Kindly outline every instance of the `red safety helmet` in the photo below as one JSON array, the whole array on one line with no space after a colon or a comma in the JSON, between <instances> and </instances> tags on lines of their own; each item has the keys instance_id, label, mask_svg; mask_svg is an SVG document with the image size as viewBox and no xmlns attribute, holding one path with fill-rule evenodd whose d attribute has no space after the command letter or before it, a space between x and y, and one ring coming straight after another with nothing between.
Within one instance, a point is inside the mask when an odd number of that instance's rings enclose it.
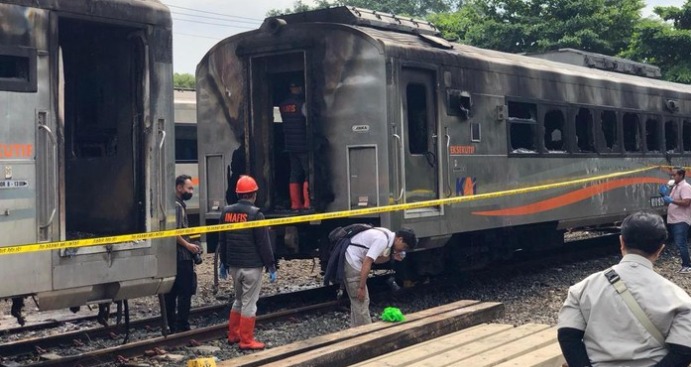
<instances>
[{"instance_id":1,"label":"red safety helmet","mask_svg":"<svg viewBox=\"0 0 691 367\"><path fill-rule=\"evenodd\" d=\"M236 190L235 190L237 194L241 194L252 193L258 191L258 186L256 182L252 177L247 175L242 175L239 179L236 185Z\"/></svg>"}]
</instances>

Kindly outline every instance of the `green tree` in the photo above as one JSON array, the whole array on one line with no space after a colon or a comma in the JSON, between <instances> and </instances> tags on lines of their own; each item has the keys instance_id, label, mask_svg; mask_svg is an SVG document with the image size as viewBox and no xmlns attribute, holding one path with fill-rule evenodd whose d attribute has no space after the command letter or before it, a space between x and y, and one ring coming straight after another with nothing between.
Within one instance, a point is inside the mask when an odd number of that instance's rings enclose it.
<instances>
[{"instance_id":1,"label":"green tree","mask_svg":"<svg viewBox=\"0 0 691 367\"><path fill-rule=\"evenodd\" d=\"M174 83L174 88L182 88L195 89L195 76L191 74L187 73L174 73L173 81Z\"/></svg>"},{"instance_id":2,"label":"green tree","mask_svg":"<svg viewBox=\"0 0 691 367\"><path fill-rule=\"evenodd\" d=\"M622 56L659 66L662 70L663 78L670 81L691 84L691 56L689 50L691 50L691 0L687 1L681 8L672 6L668 7L656 7L654 11L661 19L648 18L641 21L636 28L629 47Z\"/></svg>"},{"instance_id":3,"label":"green tree","mask_svg":"<svg viewBox=\"0 0 691 367\"><path fill-rule=\"evenodd\" d=\"M615 54L625 49L636 24L640 18L640 12L644 5L642 0L470 0L454 13L430 15L429 19L438 26L446 38L481 47L510 52L538 52L567 47L608 54Z\"/></svg>"},{"instance_id":4,"label":"green tree","mask_svg":"<svg viewBox=\"0 0 691 367\"><path fill-rule=\"evenodd\" d=\"M296 0L294 3L293 8L287 8L283 10L277 9L273 9L267 12L267 17L283 15L284 14L290 14L308 11L311 10L322 9L330 7L331 5L328 0L318 0L316 4L312 6L305 4L303 0Z\"/></svg>"},{"instance_id":5,"label":"green tree","mask_svg":"<svg viewBox=\"0 0 691 367\"><path fill-rule=\"evenodd\" d=\"M297 0L292 9L278 10L276 9L269 11L268 16L274 16L282 14L290 14L310 10L341 6L353 6L392 14L403 15L426 18L427 14L448 12L457 9L461 0L317 0L315 6L310 6L302 0Z\"/></svg>"}]
</instances>

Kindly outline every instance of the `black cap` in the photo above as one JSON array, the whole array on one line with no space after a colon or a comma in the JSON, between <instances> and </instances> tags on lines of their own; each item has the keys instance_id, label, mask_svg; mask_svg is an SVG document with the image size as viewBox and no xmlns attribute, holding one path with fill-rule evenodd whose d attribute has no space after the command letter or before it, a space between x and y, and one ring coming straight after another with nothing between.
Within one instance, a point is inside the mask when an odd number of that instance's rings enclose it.
<instances>
[{"instance_id":1,"label":"black cap","mask_svg":"<svg viewBox=\"0 0 691 367\"><path fill-rule=\"evenodd\" d=\"M302 82L295 80L291 80L289 84L290 87L302 87Z\"/></svg>"}]
</instances>

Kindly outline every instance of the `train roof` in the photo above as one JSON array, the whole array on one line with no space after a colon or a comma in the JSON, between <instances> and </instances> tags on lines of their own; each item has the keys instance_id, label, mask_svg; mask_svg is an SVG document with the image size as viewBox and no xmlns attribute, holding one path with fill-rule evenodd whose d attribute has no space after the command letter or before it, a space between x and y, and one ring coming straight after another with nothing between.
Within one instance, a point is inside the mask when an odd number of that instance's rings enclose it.
<instances>
[{"instance_id":1,"label":"train roof","mask_svg":"<svg viewBox=\"0 0 691 367\"><path fill-rule=\"evenodd\" d=\"M438 54L432 57L438 58L437 63L474 68L484 70L491 68L500 71L515 67L542 72L551 72L555 74L592 79L615 83L627 84L639 87L663 89L674 92L691 94L691 86L662 80L587 67L574 64L541 58L486 49L463 44L447 42L437 37L420 35L411 33L395 32L361 26L356 26L358 30L377 40L382 43L389 54L398 54L419 59L427 54Z\"/></svg>"},{"instance_id":2,"label":"train roof","mask_svg":"<svg viewBox=\"0 0 691 367\"><path fill-rule=\"evenodd\" d=\"M196 103L196 93L194 89L189 89L178 88L174 89L174 99L175 103Z\"/></svg>"},{"instance_id":3,"label":"train roof","mask_svg":"<svg viewBox=\"0 0 691 367\"><path fill-rule=\"evenodd\" d=\"M290 24L323 22L363 26L405 32L413 32L418 34L433 35L439 35L439 31L433 24L428 21L360 8L349 6L343 6L284 15L267 18L267 20L272 19L281 19Z\"/></svg>"},{"instance_id":4,"label":"train roof","mask_svg":"<svg viewBox=\"0 0 691 367\"><path fill-rule=\"evenodd\" d=\"M1 3L72 13L76 15L83 15L149 24L172 27L172 22L168 8L159 0L114 0L102 1L68 0L0 0Z\"/></svg>"},{"instance_id":5,"label":"train roof","mask_svg":"<svg viewBox=\"0 0 691 367\"><path fill-rule=\"evenodd\" d=\"M355 30L381 44L388 55L417 60L425 60L440 64L480 70L494 70L499 72L516 73L517 69L542 73L542 77L550 78L549 74L577 78L584 78L607 83L616 83L691 95L691 86L652 78L657 67L623 59L574 50L577 54L590 55L590 66L587 60L580 65L578 61L552 60L547 57L540 57L502 52L448 41L441 38L437 29L430 22L386 14L353 7L338 7L266 18L260 29L238 34L221 41L209 50L203 60L232 39L251 38L264 32L275 33L282 24L315 27L329 27L340 26ZM618 67L597 69L598 64L617 63L624 65L623 60L631 63L627 68L636 70L630 74L614 71Z\"/></svg>"},{"instance_id":6,"label":"train roof","mask_svg":"<svg viewBox=\"0 0 691 367\"><path fill-rule=\"evenodd\" d=\"M561 49L535 54L528 54L529 56L540 58L587 67L613 71L621 73L636 75L652 78L661 78L661 69L654 65L637 62L632 60L570 48L559 48Z\"/></svg>"}]
</instances>

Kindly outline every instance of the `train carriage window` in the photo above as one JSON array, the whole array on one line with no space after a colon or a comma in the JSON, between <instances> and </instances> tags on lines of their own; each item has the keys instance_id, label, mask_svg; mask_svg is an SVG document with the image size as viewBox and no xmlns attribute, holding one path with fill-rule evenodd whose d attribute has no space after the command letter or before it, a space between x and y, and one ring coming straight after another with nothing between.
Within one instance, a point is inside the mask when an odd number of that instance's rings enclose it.
<instances>
[{"instance_id":1,"label":"train carriage window","mask_svg":"<svg viewBox=\"0 0 691 367\"><path fill-rule=\"evenodd\" d=\"M471 141L474 142L480 142L481 140L481 125L478 123L471 123L470 125L470 129Z\"/></svg>"},{"instance_id":2,"label":"train carriage window","mask_svg":"<svg viewBox=\"0 0 691 367\"><path fill-rule=\"evenodd\" d=\"M407 87L407 106L408 128L408 138L410 154L425 154L428 150L427 117L428 119L426 94L427 92L425 86L421 84L409 84Z\"/></svg>"},{"instance_id":3,"label":"train carriage window","mask_svg":"<svg viewBox=\"0 0 691 367\"><path fill-rule=\"evenodd\" d=\"M576 145L579 153L590 153L595 152L594 145L594 137L593 133L594 121L593 116L590 110L586 108L580 108L575 118Z\"/></svg>"},{"instance_id":4,"label":"train carriage window","mask_svg":"<svg viewBox=\"0 0 691 367\"><path fill-rule=\"evenodd\" d=\"M607 152L616 152L620 149L617 145L618 138L617 119L616 113L613 111L602 111L601 116L601 131L604 138L605 147L603 147L602 151Z\"/></svg>"},{"instance_id":5,"label":"train carriage window","mask_svg":"<svg viewBox=\"0 0 691 367\"><path fill-rule=\"evenodd\" d=\"M660 153L660 139L661 138L659 125L658 120L654 119L647 119L645 124L646 132L646 143L647 151L649 152Z\"/></svg>"},{"instance_id":6,"label":"train carriage window","mask_svg":"<svg viewBox=\"0 0 691 367\"><path fill-rule=\"evenodd\" d=\"M512 153L537 153L537 105L532 103L508 102L508 116L510 145Z\"/></svg>"},{"instance_id":7,"label":"train carriage window","mask_svg":"<svg viewBox=\"0 0 691 367\"><path fill-rule=\"evenodd\" d=\"M641 129L640 122L638 116L634 113L625 113L623 119L623 129L624 147L626 152L641 152Z\"/></svg>"},{"instance_id":8,"label":"train carriage window","mask_svg":"<svg viewBox=\"0 0 691 367\"><path fill-rule=\"evenodd\" d=\"M679 153L678 144L678 136L679 138L678 129L679 131L677 121L673 120L669 120L665 122L665 149L667 153Z\"/></svg>"},{"instance_id":9,"label":"train carriage window","mask_svg":"<svg viewBox=\"0 0 691 367\"><path fill-rule=\"evenodd\" d=\"M683 148L684 152L689 153L691 153L691 121L689 120L684 120L682 124L682 140Z\"/></svg>"},{"instance_id":10,"label":"train carriage window","mask_svg":"<svg viewBox=\"0 0 691 367\"><path fill-rule=\"evenodd\" d=\"M561 110L551 110L545 114L544 121L544 140L545 148L548 152L557 153L565 153L565 148L564 141L565 135L564 131L565 119Z\"/></svg>"},{"instance_id":11,"label":"train carriage window","mask_svg":"<svg viewBox=\"0 0 691 367\"><path fill-rule=\"evenodd\" d=\"M460 116L462 119L466 120L470 117L471 113L471 106L472 104L470 95L468 92L454 89L448 89L447 92L447 115L452 116Z\"/></svg>"},{"instance_id":12,"label":"train carriage window","mask_svg":"<svg viewBox=\"0 0 691 367\"><path fill-rule=\"evenodd\" d=\"M37 54L35 49L19 47L14 47L0 46L0 90L22 92L37 92L37 86L36 69L37 67Z\"/></svg>"},{"instance_id":13,"label":"train carriage window","mask_svg":"<svg viewBox=\"0 0 691 367\"><path fill-rule=\"evenodd\" d=\"M196 124L189 124L179 123L175 125L175 157L176 163L198 163L197 142L197 133Z\"/></svg>"}]
</instances>

